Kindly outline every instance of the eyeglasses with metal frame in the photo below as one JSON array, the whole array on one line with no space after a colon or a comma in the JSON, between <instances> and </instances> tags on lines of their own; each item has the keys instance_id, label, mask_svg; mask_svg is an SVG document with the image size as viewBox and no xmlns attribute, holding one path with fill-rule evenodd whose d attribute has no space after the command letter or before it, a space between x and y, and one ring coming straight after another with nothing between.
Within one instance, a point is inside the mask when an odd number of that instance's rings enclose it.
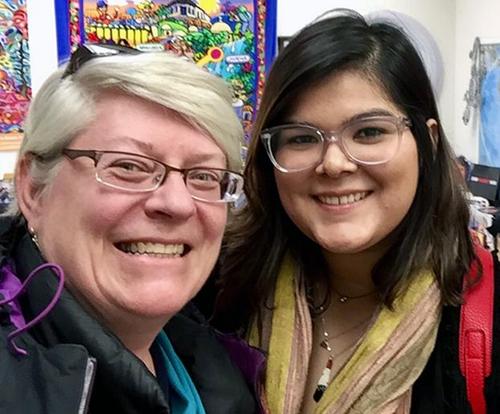
<instances>
[{"instance_id":1,"label":"eyeglasses with metal frame","mask_svg":"<svg viewBox=\"0 0 500 414\"><path fill-rule=\"evenodd\" d=\"M237 201L242 194L244 180L242 175L231 170L201 166L189 168L177 168L150 157L133 153L117 151L108 151L73 149L66 148L61 152L72 161L81 157L88 157L94 161L95 171L95 177L98 182L109 187L130 192L152 192L158 189L165 181L169 173L176 172L181 174L187 189L193 199L211 203L232 203Z\"/></svg>"}]
</instances>

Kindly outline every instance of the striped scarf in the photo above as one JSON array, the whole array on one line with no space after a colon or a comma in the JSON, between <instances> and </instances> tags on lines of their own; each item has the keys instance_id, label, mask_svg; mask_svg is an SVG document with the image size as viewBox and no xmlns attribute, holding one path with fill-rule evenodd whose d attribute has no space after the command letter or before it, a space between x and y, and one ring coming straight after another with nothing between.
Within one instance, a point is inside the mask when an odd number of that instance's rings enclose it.
<instances>
[{"instance_id":1,"label":"striped scarf","mask_svg":"<svg viewBox=\"0 0 500 414\"><path fill-rule=\"evenodd\" d=\"M410 412L411 387L423 370L434 346L441 313L440 292L432 272L424 271L413 277L410 285L395 301L393 311L381 306L364 336L359 342L351 357L332 380L313 414L351 414L360 413L406 414ZM312 347L312 324L303 281L293 260L288 254L282 263L274 291L274 306L270 309L263 309L261 322L252 324L248 340L251 344L260 347L268 352L268 360L265 385L270 414L300 414L305 390Z\"/></svg>"}]
</instances>

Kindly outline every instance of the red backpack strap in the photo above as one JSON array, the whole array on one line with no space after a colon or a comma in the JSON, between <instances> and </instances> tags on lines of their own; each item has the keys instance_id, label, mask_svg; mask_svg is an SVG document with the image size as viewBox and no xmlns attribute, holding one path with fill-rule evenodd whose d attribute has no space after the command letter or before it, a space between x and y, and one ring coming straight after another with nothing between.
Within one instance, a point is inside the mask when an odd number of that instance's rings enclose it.
<instances>
[{"instance_id":1,"label":"red backpack strap","mask_svg":"<svg viewBox=\"0 0 500 414\"><path fill-rule=\"evenodd\" d=\"M460 369L466 380L467 397L472 409L473 414L485 414L487 410L484 389L485 378L489 376L491 372L492 337L493 327L494 279L493 259L490 252L476 244L475 249L477 260L472 265L469 273L466 277L465 283L469 280L474 280L478 274L478 260L482 266L482 277L478 283L467 289L464 295L464 302L461 308L459 347L459 357Z\"/></svg>"}]
</instances>

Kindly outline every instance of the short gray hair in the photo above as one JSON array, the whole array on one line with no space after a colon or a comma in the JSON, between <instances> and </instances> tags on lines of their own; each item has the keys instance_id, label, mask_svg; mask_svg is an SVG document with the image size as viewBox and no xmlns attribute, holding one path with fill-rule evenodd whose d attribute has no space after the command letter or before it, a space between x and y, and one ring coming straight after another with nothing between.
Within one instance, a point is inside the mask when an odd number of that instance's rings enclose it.
<instances>
[{"instance_id":1,"label":"short gray hair","mask_svg":"<svg viewBox=\"0 0 500 414\"><path fill-rule=\"evenodd\" d=\"M96 116L94 109L96 99L103 91L114 89L156 103L174 111L192 125L211 136L226 155L228 168L237 171L242 170L241 149L243 138L243 132L241 124L232 106L232 97L229 88L222 79L208 72L185 58L166 52L158 53L124 54L93 59L85 63L72 75L63 78L65 68L61 67L46 80L32 102L25 123L25 131L18 158L18 164L26 154L33 153L46 161L40 162L34 157L31 167L31 174L35 182L43 187L49 184L57 173L62 150L69 145L76 135L89 125ZM8 214L19 214L18 206L14 200Z\"/></svg>"}]
</instances>

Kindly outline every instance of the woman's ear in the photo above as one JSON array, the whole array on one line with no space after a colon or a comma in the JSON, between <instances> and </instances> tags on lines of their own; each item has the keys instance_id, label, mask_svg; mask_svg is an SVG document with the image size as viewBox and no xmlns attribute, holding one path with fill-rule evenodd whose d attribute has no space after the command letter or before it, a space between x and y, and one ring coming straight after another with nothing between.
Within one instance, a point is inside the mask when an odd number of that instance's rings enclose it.
<instances>
[{"instance_id":1,"label":"woman's ear","mask_svg":"<svg viewBox=\"0 0 500 414\"><path fill-rule=\"evenodd\" d=\"M42 195L41 186L36 184L31 173L31 165L33 161L33 156L30 154L25 154L19 161L17 164L15 178L16 200L21 212L29 224L30 227L37 229L37 221L41 216L41 212L42 208L41 203Z\"/></svg>"},{"instance_id":2,"label":"woman's ear","mask_svg":"<svg viewBox=\"0 0 500 414\"><path fill-rule=\"evenodd\" d=\"M439 139L439 126L436 120L432 118L429 118L426 122L430 137L432 141L434 151L436 151Z\"/></svg>"}]
</instances>

